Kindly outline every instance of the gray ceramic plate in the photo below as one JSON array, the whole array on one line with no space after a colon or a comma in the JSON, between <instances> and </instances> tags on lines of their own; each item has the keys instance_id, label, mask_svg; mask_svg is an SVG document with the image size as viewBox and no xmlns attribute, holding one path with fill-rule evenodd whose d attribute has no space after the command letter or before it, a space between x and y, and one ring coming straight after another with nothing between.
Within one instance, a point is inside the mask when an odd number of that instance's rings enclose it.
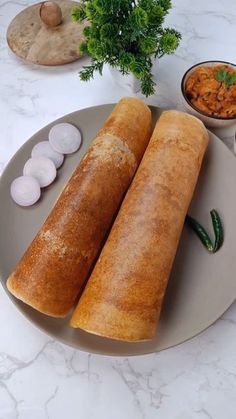
<instances>
[{"instance_id":1,"label":"gray ceramic plate","mask_svg":"<svg viewBox=\"0 0 236 419\"><path fill-rule=\"evenodd\" d=\"M157 336L153 341L149 342L133 344L114 341L91 335L80 330L71 329L68 325L68 319L53 319L38 312L10 296L19 309L30 321L50 335L66 344L85 351L109 355L134 355L155 352L178 344L194 336L209 326L229 307L236 297L236 260L235 251L236 229L235 219L236 209L235 187L236 173L236 166L234 157L219 139L210 133L210 143L189 213L201 221L206 227L211 228L209 213L210 209L217 208L224 219L225 241L223 248L215 255L209 255L189 229L185 227L182 236L166 295ZM7 278L42 224L52 207L59 193L84 154L89 144L101 126L112 109L113 105L105 105L90 108L75 112L60 119L56 122L70 122L79 126L83 134L83 145L81 151L65 158L65 162L59 171L57 181L43 192L41 201L31 208L24 209L14 204L10 197L9 191L12 180L21 174L24 163L29 157L34 144L47 138L49 129L54 123L44 128L27 141L12 159L3 174L0 181L0 275L3 286L8 294L5 284ZM161 112L153 108L153 119L155 122Z\"/></svg>"}]
</instances>

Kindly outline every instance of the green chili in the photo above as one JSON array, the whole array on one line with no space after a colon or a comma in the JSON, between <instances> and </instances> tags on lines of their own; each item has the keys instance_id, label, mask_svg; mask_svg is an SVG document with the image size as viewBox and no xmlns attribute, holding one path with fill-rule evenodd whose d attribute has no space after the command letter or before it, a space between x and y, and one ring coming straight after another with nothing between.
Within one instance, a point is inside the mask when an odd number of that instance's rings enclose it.
<instances>
[{"instance_id":1,"label":"green chili","mask_svg":"<svg viewBox=\"0 0 236 419\"><path fill-rule=\"evenodd\" d=\"M224 239L224 233L222 223L219 215L217 211L213 209L210 213L211 215L212 222L215 236L215 240L213 252L215 253L216 252L222 247Z\"/></svg>"},{"instance_id":2,"label":"green chili","mask_svg":"<svg viewBox=\"0 0 236 419\"><path fill-rule=\"evenodd\" d=\"M186 220L198 237L202 243L209 252L213 252L214 247L213 246L212 242L208 234L201 224L198 221L191 217L187 215Z\"/></svg>"},{"instance_id":3,"label":"green chili","mask_svg":"<svg viewBox=\"0 0 236 419\"><path fill-rule=\"evenodd\" d=\"M214 232L215 237L214 246L208 234L202 225L195 219L188 215L186 217L186 221L191 227L207 250L212 253L215 253L222 247L224 239L224 233L222 223L220 217L218 213L214 208L210 213Z\"/></svg>"}]
</instances>

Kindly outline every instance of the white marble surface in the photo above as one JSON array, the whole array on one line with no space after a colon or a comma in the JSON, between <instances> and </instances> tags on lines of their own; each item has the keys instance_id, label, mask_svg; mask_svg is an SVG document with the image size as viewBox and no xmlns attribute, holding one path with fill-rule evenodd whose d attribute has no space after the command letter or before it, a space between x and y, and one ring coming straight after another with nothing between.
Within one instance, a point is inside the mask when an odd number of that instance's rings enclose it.
<instances>
[{"instance_id":1,"label":"white marble surface","mask_svg":"<svg viewBox=\"0 0 236 419\"><path fill-rule=\"evenodd\" d=\"M235 303L219 321L199 336L188 342L164 352L147 356L128 358L110 358L78 352L54 341L31 325L16 309L0 287L0 419L96 419L223 419L236 419L236 305ZM66 113L96 104L116 101L129 92L116 86L107 76L103 78L97 76L90 84L84 84L79 81L77 74L82 62L58 68L43 68L30 66L16 59L8 50L5 38L7 26L16 13L34 2L29 0L0 0L0 113L1 129L0 152L0 172L17 149L36 131L49 122ZM175 56L163 58L154 69L158 82L158 90L156 95L150 99L149 103L166 107L181 107L179 86L182 74L192 63L209 59L220 59L235 62L236 14L236 4L234 0L175 0L173 10L167 22L176 26L183 33L183 41ZM219 133L228 144L232 143L232 130Z\"/></svg>"}]
</instances>

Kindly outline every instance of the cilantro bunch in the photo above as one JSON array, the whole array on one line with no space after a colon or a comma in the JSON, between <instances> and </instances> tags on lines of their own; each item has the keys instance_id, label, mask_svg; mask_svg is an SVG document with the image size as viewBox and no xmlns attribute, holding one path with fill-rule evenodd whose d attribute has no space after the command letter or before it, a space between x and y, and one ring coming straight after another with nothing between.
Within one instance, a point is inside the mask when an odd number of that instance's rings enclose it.
<instances>
[{"instance_id":1,"label":"cilantro bunch","mask_svg":"<svg viewBox=\"0 0 236 419\"><path fill-rule=\"evenodd\" d=\"M87 81L93 77L95 70L102 74L103 66L106 63L118 68L122 74L132 73L141 83L141 90L144 95L148 96L154 93L155 83L152 76L152 57L159 58L166 54L171 54L175 51L179 44L181 37L180 33L171 28L163 28L163 23L165 18L172 6L171 0L82 0L78 7L73 8L72 13L73 20L80 22L85 20L89 23L84 29L85 42L82 43L80 47L81 52L89 55L92 59L91 65L83 67L80 73L81 80Z\"/></svg>"}]
</instances>

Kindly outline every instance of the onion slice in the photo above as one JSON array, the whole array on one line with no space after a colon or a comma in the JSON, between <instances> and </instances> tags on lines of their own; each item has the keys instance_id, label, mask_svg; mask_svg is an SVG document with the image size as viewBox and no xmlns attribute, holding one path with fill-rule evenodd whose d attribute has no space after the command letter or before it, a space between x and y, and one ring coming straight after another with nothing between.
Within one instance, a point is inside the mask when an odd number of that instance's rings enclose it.
<instances>
[{"instance_id":1,"label":"onion slice","mask_svg":"<svg viewBox=\"0 0 236 419\"><path fill-rule=\"evenodd\" d=\"M45 157L51 159L57 169L63 164L64 159L64 155L60 153L59 153L52 148L49 142L50 141L43 141L38 143L34 146L32 150L31 155L33 158L41 157Z\"/></svg>"},{"instance_id":2,"label":"onion slice","mask_svg":"<svg viewBox=\"0 0 236 419\"><path fill-rule=\"evenodd\" d=\"M70 154L75 152L79 149L82 140L80 130L73 125L69 123L61 123L54 125L51 129L49 133L49 142L53 149L58 152L64 154Z\"/></svg>"},{"instance_id":3,"label":"onion slice","mask_svg":"<svg viewBox=\"0 0 236 419\"><path fill-rule=\"evenodd\" d=\"M55 180L56 176L56 168L53 162L49 159L45 157L38 157L36 158L31 158L26 162L24 167L23 170L23 174L26 176L31 176L35 178L39 183L40 187L45 187L49 185Z\"/></svg>"},{"instance_id":4,"label":"onion slice","mask_svg":"<svg viewBox=\"0 0 236 419\"><path fill-rule=\"evenodd\" d=\"M21 176L12 181L10 191L12 199L19 205L24 207L33 205L34 204L39 200L41 193L40 186L37 180L34 178L30 176Z\"/></svg>"}]
</instances>

